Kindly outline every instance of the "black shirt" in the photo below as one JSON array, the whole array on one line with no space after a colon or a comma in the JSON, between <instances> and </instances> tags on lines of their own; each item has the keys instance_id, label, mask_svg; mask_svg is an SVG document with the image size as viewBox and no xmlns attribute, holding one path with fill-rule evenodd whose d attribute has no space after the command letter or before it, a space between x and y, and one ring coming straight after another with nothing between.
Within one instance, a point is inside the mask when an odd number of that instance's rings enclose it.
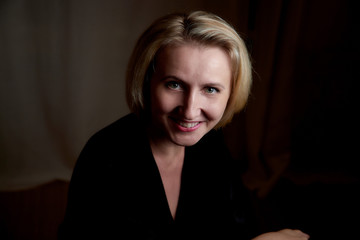
<instances>
[{"instance_id":1,"label":"black shirt","mask_svg":"<svg viewBox=\"0 0 360 240\"><path fill-rule=\"evenodd\" d=\"M186 239L196 237L202 239L213 238L217 236L223 239L238 238L245 235L245 220L241 211L242 200L233 200L234 192L230 157L219 131L211 131L192 147L186 147L184 163L182 172L180 194L175 219L173 219L168 205L160 174L152 154L142 122L133 114L129 114L95 134L87 143L81 153L75 167L69 189L68 204L64 221L60 228L59 239L69 239L93 237L98 237L102 239Z\"/></svg>"}]
</instances>

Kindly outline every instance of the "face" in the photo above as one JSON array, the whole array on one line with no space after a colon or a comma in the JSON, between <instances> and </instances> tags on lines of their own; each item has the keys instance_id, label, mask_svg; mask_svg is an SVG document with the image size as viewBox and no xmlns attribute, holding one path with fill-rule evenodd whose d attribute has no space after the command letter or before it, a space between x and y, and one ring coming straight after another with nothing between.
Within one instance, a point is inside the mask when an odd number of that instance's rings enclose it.
<instances>
[{"instance_id":1,"label":"face","mask_svg":"<svg viewBox=\"0 0 360 240\"><path fill-rule=\"evenodd\" d=\"M230 95L231 85L231 65L229 56L221 48L212 46L201 46L193 44L187 44L178 46L169 46L160 51L156 59L155 72L151 79L151 92L150 96L151 102L152 123L151 124L152 134L151 138L180 146L190 146L195 144L221 120L227 104Z\"/></svg>"}]
</instances>

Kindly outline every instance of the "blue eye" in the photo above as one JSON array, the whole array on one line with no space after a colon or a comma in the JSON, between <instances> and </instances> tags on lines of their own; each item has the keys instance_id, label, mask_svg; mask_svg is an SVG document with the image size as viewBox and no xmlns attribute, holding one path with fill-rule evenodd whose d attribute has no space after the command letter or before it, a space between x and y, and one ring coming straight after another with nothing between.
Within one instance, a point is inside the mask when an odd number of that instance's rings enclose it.
<instances>
[{"instance_id":1,"label":"blue eye","mask_svg":"<svg viewBox=\"0 0 360 240\"><path fill-rule=\"evenodd\" d=\"M167 87L171 89L176 90L180 89L180 84L179 83L174 81L169 81L171 82L167 82L166 85Z\"/></svg>"},{"instance_id":2,"label":"blue eye","mask_svg":"<svg viewBox=\"0 0 360 240\"><path fill-rule=\"evenodd\" d=\"M206 87L205 90L206 93L213 94L218 92L220 91L216 88L212 87Z\"/></svg>"}]
</instances>

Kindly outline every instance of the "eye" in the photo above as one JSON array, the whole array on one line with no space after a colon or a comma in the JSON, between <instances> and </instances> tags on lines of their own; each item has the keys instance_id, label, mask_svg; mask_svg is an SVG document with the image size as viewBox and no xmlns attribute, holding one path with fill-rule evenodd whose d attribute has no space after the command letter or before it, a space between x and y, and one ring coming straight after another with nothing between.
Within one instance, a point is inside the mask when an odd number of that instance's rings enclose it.
<instances>
[{"instance_id":1,"label":"eye","mask_svg":"<svg viewBox=\"0 0 360 240\"><path fill-rule=\"evenodd\" d=\"M218 89L214 87L206 87L205 90L205 92L210 94L214 94L219 92L219 89Z\"/></svg>"},{"instance_id":2,"label":"eye","mask_svg":"<svg viewBox=\"0 0 360 240\"><path fill-rule=\"evenodd\" d=\"M181 86L178 82L174 81L170 81L166 83L166 87L167 87L173 90L181 90Z\"/></svg>"}]
</instances>

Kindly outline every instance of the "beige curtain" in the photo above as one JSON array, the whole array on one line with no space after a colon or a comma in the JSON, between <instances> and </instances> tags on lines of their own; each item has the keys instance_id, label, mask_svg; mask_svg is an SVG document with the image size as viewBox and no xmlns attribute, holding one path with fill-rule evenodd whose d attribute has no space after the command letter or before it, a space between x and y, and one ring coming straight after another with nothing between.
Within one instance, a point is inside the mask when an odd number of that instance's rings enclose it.
<instances>
[{"instance_id":1,"label":"beige curtain","mask_svg":"<svg viewBox=\"0 0 360 240\"><path fill-rule=\"evenodd\" d=\"M239 22L238 9L247 10L246 3L228 0L220 2L214 1L120 0L74 0L2 0L0 7L0 190L17 190L29 188L57 179L69 180L74 164L81 149L89 137L95 132L128 112L124 96L124 80L125 70L129 56L137 38L141 33L155 18L170 12L204 9L214 12L233 22Z\"/></svg>"}]
</instances>

